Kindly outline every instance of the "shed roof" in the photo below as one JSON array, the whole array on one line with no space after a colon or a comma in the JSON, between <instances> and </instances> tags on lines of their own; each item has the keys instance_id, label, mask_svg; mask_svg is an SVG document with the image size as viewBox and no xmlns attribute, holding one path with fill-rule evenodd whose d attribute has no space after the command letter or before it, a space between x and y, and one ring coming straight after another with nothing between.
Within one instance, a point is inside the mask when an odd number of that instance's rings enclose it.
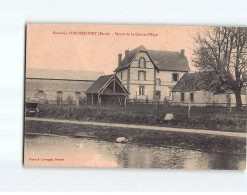
<instances>
[{"instance_id":1,"label":"shed roof","mask_svg":"<svg viewBox=\"0 0 247 195\"><path fill-rule=\"evenodd\" d=\"M86 92L87 93L98 93L101 88L108 82L113 75L113 74L109 75L101 76L91 85L92 86L88 88Z\"/></svg>"},{"instance_id":2,"label":"shed roof","mask_svg":"<svg viewBox=\"0 0 247 195\"><path fill-rule=\"evenodd\" d=\"M129 52L124 58L121 63L121 65L117 67L114 71L116 72L122 69L127 68L138 52L147 52L147 53L151 58L154 64L159 70L174 71L182 71L186 72L190 71L190 69L188 63L187 57L181 55L181 52L166 51L154 50L148 50L142 45L130 51Z\"/></svg>"},{"instance_id":3,"label":"shed roof","mask_svg":"<svg viewBox=\"0 0 247 195\"><path fill-rule=\"evenodd\" d=\"M71 80L83 80L94 81L100 76L104 75L104 73L103 72L85 71L66 70L57 70L51 69L53 70L47 69L39 69L27 68L26 71L26 78L46 79L52 79Z\"/></svg>"},{"instance_id":4,"label":"shed roof","mask_svg":"<svg viewBox=\"0 0 247 195\"><path fill-rule=\"evenodd\" d=\"M98 93L110 95L125 95L129 94L128 90L127 90L115 74L110 74L112 75L107 75L99 77L86 92L86 94L94 94ZM115 82L115 85L112 84Z\"/></svg>"}]
</instances>

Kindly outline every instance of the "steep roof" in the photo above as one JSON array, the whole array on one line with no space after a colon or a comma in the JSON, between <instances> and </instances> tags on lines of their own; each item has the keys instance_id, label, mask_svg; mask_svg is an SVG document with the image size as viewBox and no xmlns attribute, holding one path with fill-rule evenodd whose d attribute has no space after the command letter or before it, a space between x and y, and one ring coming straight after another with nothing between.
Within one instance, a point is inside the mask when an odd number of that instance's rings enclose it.
<instances>
[{"instance_id":1,"label":"steep roof","mask_svg":"<svg viewBox=\"0 0 247 195\"><path fill-rule=\"evenodd\" d=\"M64 70L59 70L41 69L37 69L27 68L26 71L26 78L34 78L39 79L37 78L44 79L55 79L74 80L83 80L94 81L100 76L104 75L104 73L103 72L85 71Z\"/></svg>"},{"instance_id":2,"label":"steep roof","mask_svg":"<svg viewBox=\"0 0 247 195\"><path fill-rule=\"evenodd\" d=\"M127 54L121 62L121 65L114 70L115 73L117 71L128 66L129 64L133 59L139 51L146 51L146 48L142 45L138 47L130 51L129 50L128 56Z\"/></svg>"},{"instance_id":3,"label":"steep roof","mask_svg":"<svg viewBox=\"0 0 247 195\"><path fill-rule=\"evenodd\" d=\"M185 91L183 92L190 91L197 91L201 90L210 91L217 91L216 79L216 75L211 72L198 72L196 73L185 73L182 77L173 88L172 91Z\"/></svg>"},{"instance_id":4,"label":"steep roof","mask_svg":"<svg viewBox=\"0 0 247 195\"><path fill-rule=\"evenodd\" d=\"M113 75L113 74L109 75L101 76L92 84L92 86L87 89L86 93L98 93L101 88L106 84Z\"/></svg>"},{"instance_id":5,"label":"steep roof","mask_svg":"<svg viewBox=\"0 0 247 195\"><path fill-rule=\"evenodd\" d=\"M128 67L130 63L134 58L139 51L142 51L147 52L147 53L151 58L156 67L160 70L175 71L190 71L189 65L188 64L187 57L181 55L181 52L162 51L156 50L148 50L142 45L130 51L129 52L124 58L121 63L114 71L116 72L120 70Z\"/></svg>"},{"instance_id":6,"label":"steep roof","mask_svg":"<svg viewBox=\"0 0 247 195\"><path fill-rule=\"evenodd\" d=\"M116 75L112 74L110 75L102 76L98 78L86 92L86 94L92 94L99 93L111 95L117 94L121 94L125 95L130 94L121 82ZM115 85L113 85L113 81L115 81Z\"/></svg>"},{"instance_id":7,"label":"steep roof","mask_svg":"<svg viewBox=\"0 0 247 195\"><path fill-rule=\"evenodd\" d=\"M152 58L155 64L160 70L173 71L190 71L190 70L187 59L185 56L181 57L181 52L162 51L152 50L148 50L148 52Z\"/></svg>"}]
</instances>

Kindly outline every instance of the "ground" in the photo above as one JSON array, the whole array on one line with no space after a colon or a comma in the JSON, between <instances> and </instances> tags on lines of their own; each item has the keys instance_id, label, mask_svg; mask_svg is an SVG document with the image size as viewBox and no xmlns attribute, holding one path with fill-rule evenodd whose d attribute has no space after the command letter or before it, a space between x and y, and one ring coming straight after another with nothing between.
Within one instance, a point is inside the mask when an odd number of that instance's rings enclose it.
<instances>
[{"instance_id":1,"label":"ground","mask_svg":"<svg viewBox=\"0 0 247 195\"><path fill-rule=\"evenodd\" d=\"M181 148L214 152L226 152L231 153L246 154L246 138L237 138L222 136L195 134L190 133L172 132L168 132L148 130L138 129L118 128L87 125L71 124L51 122L37 121L25 121L25 132L26 136L33 136L43 134L48 134L68 136L77 137L87 137L106 141L111 142L115 142L118 137L125 137L130 143L134 143L144 145L148 145L166 147L170 147Z\"/></svg>"}]
</instances>

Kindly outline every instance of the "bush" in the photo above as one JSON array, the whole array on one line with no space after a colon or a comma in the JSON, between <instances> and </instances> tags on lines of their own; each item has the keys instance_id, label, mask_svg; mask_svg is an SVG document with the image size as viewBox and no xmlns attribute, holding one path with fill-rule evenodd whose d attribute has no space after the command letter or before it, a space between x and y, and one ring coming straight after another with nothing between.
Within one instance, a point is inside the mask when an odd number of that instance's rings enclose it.
<instances>
[{"instance_id":1,"label":"bush","mask_svg":"<svg viewBox=\"0 0 247 195\"><path fill-rule=\"evenodd\" d=\"M72 105L73 103L73 97L69 95L68 95L66 99L67 103L67 104Z\"/></svg>"},{"instance_id":2,"label":"bush","mask_svg":"<svg viewBox=\"0 0 247 195\"><path fill-rule=\"evenodd\" d=\"M147 104L149 104L149 100L147 95L146 97L145 102Z\"/></svg>"},{"instance_id":3,"label":"bush","mask_svg":"<svg viewBox=\"0 0 247 195\"><path fill-rule=\"evenodd\" d=\"M36 116L41 117L45 117L63 119L79 120L94 121L100 121L116 123L138 124L147 125L159 125L175 127L188 128L209 129L216 130L245 131L246 125L246 119L230 118L224 118L222 117L218 118L213 115L201 114L199 113L188 118L187 114L182 113L174 114L174 119L170 121L165 121L163 120L166 113L157 113L155 114L151 112L146 112L146 114L134 112L125 113L118 110L113 111L111 110L100 110L96 109L94 110L90 110L84 107L78 107L71 105L61 105L63 106L55 105L40 105L41 112ZM167 113L173 113L169 109ZM139 109L143 109L142 107Z\"/></svg>"}]
</instances>

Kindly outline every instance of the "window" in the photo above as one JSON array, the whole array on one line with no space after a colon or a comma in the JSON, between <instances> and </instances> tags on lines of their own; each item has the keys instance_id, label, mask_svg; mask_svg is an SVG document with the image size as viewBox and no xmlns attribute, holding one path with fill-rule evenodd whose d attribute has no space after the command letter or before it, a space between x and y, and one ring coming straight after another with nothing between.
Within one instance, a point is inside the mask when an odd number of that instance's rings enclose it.
<instances>
[{"instance_id":1,"label":"window","mask_svg":"<svg viewBox=\"0 0 247 195\"><path fill-rule=\"evenodd\" d=\"M144 57L141 57L139 60L139 68L146 68L146 61Z\"/></svg>"},{"instance_id":2,"label":"window","mask_svg":"<svg viewBox=\"0 0 247 195\"><path fill-rule=\"evenodd\" d=\"M145 95L145 87L143 86L139 86L139 95Z\"/></svg>"},{"instance_id":3,"label":"window","mask_svg":"<svg viewBox=\"0 0 247 195\"><path fill-rule=\"evenodd\" d=\"M80 95L82 93L80 92L75 92L76 95Z\"/></svg>"},{"instance_id":4,"label":"window","mask_svg":"<svg viewBox=\"0 0 247 195\"><path fill-rule=\"evenodd\" d=\"M138 71L138 80L146 80L146 72L144 71Z\"/></svg>"},{"instance_id":5,"label":"window","mask_svg":"<svg viewBox=\"0 0 247 195\"><path fill-rule=\"evenodd\" d=\"M61 91L57 91L57 94L61 94L61 96L63 92Z\"/></svg>"},{"instance_id":6,"label":"window","mask_svg":"<svg viewBox=\"0 0 247 195\"><path fill-rule=\"evenodd\" d=\"M160 100L161 98L161 91L156 91L156 96L157 100Z\"/></svg>"},{"instance_id":7,"label":"window","mask_svg":"<svg viewBox=\"0 0 247 195\"><path fill-rule=\"evenodd\" d=\"M120 77L121 75L121 81L123 76L123 75L122 71L121 73Z\"/></svg>"},{"instance_id":8,"label":"window","mask_svg":"<svg viewBox=\"0 0 247 195\"><path fill-rule=\"evenodd\" d=\"M161 85L161 79L159 78L157 79L156 80L156 85Z\"/></svg>"},{"instance_id":9,"label":"window","mask_svg":"<svg viewBox=\"0 0 247 195\"><path fill-rule=\"evenodd\" d=\"M177 73L173 73L175 74L172 74L172 80L173 82L177 82L179 78L179 75Z\"/></svg>"},{"instance_id":10,"label":"window","mask_svg":"<svg viewBox=\"0 0 247 195\"><path fill-rule=\"evenodd\" d=\"M181 102L184 102L185 98L185 94L183 93L181 93Z\"/></svg>"},{"instance_id":11,"label":"window","mask_svg":"<svg viewBox=\"0 0 247 195\"><path fill-rule=\"evenodd\" d=\"M44 98L44 91L42 90L38 90L38 96L39 100L43 100Z\"/></svg>"},{"instance_id":12,"label":"window","mask_svg":"<svg viewBox=\"0 0 247 195\"><path fill-rule=\"evenodd\" d=\"M194 100L194 93L190 93L190 101L193 102Z\"/></svg>"}]
</instances>

